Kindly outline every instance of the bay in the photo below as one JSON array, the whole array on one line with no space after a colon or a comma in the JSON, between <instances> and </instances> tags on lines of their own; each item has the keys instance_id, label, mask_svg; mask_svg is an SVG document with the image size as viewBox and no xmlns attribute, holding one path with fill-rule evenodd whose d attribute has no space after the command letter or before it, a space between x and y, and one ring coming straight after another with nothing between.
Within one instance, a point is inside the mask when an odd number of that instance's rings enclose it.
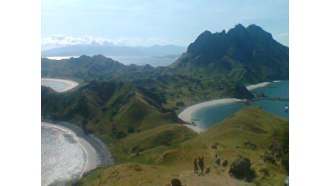
<instances>
[{"instance_id":1,"label":"bay","mask_svg":"<svg viewBox=\"0 0 330 186\"><path fill-rule=\"evenodd\" d=\"M60 92L64 90L69 87L70 87L70 84L64 82L51 80L46 80L42 79L41 84L44 86L49 87L55 90Z\"/></svg>"},{"instance_id":2,"label":"bay","mask_svg":"<svg viewBox=\"0 0 330 186\"><path fill-rule=\"evenodd\" d=\"M84 169L85 164L87 160L86 154L81 144L79 143L77 138L71 132L60 129L59 128L42 126L41 129L41 171L42 185L49 185L55 183L62 183L68 180L79 178L82 173Z\"/></svg>"},{"instance_id":3,"label":"bay","mask_svg":"<svg viewBox=\"0 0 330 186\"><path fill-rule=\"evenodd\" d=\"M248 106L258 106L267 112L278 116L284 118L289 118L289 111L284 108L289 107L289 81L276 81L271 83L264 87L257 88L251 91L256 96L262 94L267 97L259 98L247 103L241 102L234 103L223 105L216 105L203 108L196 110L192 115L192 117L195 121L197 118L197 124L201 129L206 129L221 121L239 110Z\"/></svg>"}]
</instances>

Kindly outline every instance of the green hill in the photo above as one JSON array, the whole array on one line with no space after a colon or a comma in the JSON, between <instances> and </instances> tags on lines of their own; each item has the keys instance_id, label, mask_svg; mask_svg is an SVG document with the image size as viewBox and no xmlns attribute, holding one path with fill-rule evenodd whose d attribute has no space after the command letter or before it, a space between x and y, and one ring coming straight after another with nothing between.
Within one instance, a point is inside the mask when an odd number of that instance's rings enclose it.
<instances>
[{"instance_id":1,"label":"green hill","mask_svg":"<svg viewBox=\"0 0 330 186\"><path fill-rule=\"evenodd\" d=\"M160 126L160 125L179 122L179 120L174 112L163 108L160 98L155 94L148 91L142 87L133 84L129 82L121 81L93 81L81 87L75 91L62 94L54 92L50 88L42 87L42 114L43 118L47 119L67 121L80 125L84 130L101 135L106 139L111 138L121 138L127 135L135 132Z\"/></svg>"},{"instance_id":2,"label":"green hill","mask_svg":"<svg viewBox=\"0 0 330 186\"><path fill-rule=\"evenodd\" d=\"M154 68L149 65L140 66L132 65L126 66L118 62L106 57L102 55L95 55L91 57L84 55L77 58L73 58L58 60L53 60L46 58L41 58L41 77L55 78L74 79L82 81L100 80L119 79L133 79L137 77L144 77L145 73L150 73Z\"/></svg>"},{"instance_id":3,"label":"green hill","mask_svg":"<svg viewBox=\"0 0 330 186\"><path fill-rule=\"evenodd\" d=\"M85 175L82 180L77 183L80 185L96 185L101 183L107 185L136 185L140 183L144 185L165 185L169 183L172 178L178 178L185 184L189 185L198 183L208 185L212 184L255 185L282 185L288 173L288 121L269 114L258 108L252 107L239 111L200 135L193 134L187 129L182 129L170 139L165 137L169 128L164 126L160 128L133 135L123 140L119 146L127 151L131 148L131 154L125 162L131 162L97 169ZM256 176L251 183L231 177L228 173L230 164L239 156L249 158ZM202 155L205 159L205 165L210 168L210 173L204 177L200 177L193 173L193 159ZM228 159L229 165L218 169L213 168L213 163L216 154L221 158L221 162ZM156 136L165 136L159 138L166 139L163 144L158 144L157 140L152 140ZM138 155L134 151L137 144L142 149ZM170 126L174 128L177 126Z\"/></svg>"}]
</instances>

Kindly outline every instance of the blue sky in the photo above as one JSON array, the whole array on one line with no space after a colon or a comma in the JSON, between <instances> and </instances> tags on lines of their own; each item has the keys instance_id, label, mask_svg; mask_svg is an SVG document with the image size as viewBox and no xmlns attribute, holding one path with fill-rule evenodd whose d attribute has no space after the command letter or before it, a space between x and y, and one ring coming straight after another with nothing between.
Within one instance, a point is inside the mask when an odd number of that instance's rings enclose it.
<instances>
[{"instance_id":1,"label":"blue sky","mask_svg":"<svg viewBox=\"0 0 330 186\"><path fill-rule=\"evenodd\" d=\"M288 0L188 0L139 0L127 0L123 1L113 0L41 0L41 33L42 49L74 44L90 44L94 43L103 44L110 43L120 45L141 46L162 45L171 44L185 46L194 41L199 34L206 30L213 32L219 32L225 29L226 31L239 23L245 26L252 24L256 24L272 34L275 39L284 45L289 46L289 4Z\"/></svg>"}]
</instances>

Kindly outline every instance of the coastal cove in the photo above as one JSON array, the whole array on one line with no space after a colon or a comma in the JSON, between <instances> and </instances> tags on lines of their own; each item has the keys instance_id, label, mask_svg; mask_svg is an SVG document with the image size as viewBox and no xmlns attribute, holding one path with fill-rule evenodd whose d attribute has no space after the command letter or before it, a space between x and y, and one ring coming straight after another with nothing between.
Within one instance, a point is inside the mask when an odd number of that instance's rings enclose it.
<instances>
[{"instance_id":1,"label":"coastal cove","mask_svg":"<svg viewBox=\"0 0 330 186\"><path fill-rule=\"evenodd\" d=\"M79 84L78 82L62 79L46 78L42 78L41 81L41 85L44 86L49 87L56 91L56 92L60 92L60 93L68 91L78 86Z\"/></svg>"},{"instance_id":2,"label":"coastal cove","mask_svg":"<svg viewBox=\"0 0 330 186\"><path fill-rule=\"evenodd\" d=\"M248 90L257 97L249 101L240 99L230 98L221 99L209 101L193 105L186 108L178 115L179 118L188 123L186 126L192 129L197 132L202 132L234 113L243 108L250 106L256 106L260 107L265 111L283 118L289 118L289 111L285 109L289 107L289 81L275 81L273 82L266 82L255 85L251 85L247 86Z\"/></svg>"},{"instance_id":3,"label":"coastal cove","mask_svg":"<svg viewBox=\"0 0 330 186\"><path fill-rule=\"evenodd\" d=\"M113 160L110 151L105 143L93 134L85 134L82 129L75 125L65 122L42 121L41 125L42 137L41 135L42 163L42 185L49 185L53 183L65 183L65 182L81 178L84 173L96 168L97 167L105 165L113 164Z\"/></svg>"}]
</instances>

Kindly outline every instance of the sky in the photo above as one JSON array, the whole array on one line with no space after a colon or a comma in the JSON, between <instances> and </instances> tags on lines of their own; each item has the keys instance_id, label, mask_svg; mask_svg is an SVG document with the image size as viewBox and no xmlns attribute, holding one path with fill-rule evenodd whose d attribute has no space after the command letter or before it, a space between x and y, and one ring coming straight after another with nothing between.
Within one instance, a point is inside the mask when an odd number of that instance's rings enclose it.
<instances>
[{"instance_id":1,"label":"sky","mask_svg":"<svg viewBox=\"0 0 330 186\"><path fill-rule=\"evenodd\" d=\"M123 1L113 0L41 0L41 49L48 49L67 45L82 44L109 44L133 46L171 45L187 46L196 39L199 34L206 30L213 32L220 32L232 28L239 23L246 27L251 24L256 24L272 34L273 38L284 45L289 46L289 4L288 0L191 0L139 0L127 0Z\"/></svg>"}]
</instances>

